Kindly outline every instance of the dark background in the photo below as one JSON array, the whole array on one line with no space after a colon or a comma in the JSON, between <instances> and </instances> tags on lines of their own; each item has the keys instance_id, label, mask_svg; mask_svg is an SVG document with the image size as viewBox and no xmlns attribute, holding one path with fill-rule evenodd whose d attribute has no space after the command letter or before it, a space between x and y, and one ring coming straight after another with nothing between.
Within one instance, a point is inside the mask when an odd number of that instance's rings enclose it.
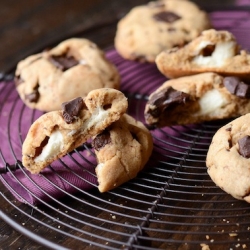
<instances>
[{"instance_id":1,"label":"dark background","mask_svg":"<svg viewBox=\"0 0 250 250\"><path fill-rule=\"evenodd\" d=\"M49 44L62 40L66 37L70 37L80 30L82 31L95 25L119 19L130 10L133 6L144 4L148 2L147 0L18 0L0 0L0 72L5 72L11 68L11 66L27 56L45 47ZM215 6L225 8L234 0L194 0L198 5L207 9ZM98 41L93 41L97 43Z\"/></svg>"}]
</instances>

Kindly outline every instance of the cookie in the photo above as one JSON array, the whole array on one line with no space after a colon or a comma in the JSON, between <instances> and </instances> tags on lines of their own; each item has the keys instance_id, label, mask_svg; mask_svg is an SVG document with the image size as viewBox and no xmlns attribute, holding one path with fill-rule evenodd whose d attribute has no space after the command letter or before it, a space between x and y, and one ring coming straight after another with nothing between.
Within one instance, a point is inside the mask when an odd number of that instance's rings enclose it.
<instances>
[{"instance_id":1,"label":"cookie","mask_svg":"<svg viewBox=\"0 0 250 250\"><path fill-rule=\"evenodd\" d=\"M85 98L79 97L68 102L62 104L62 110L48 112L37 119L31 126L23 143L22 152L22 164L32 173L38 173L55 160L70 152L85 142L92 137L100 133L112 123L119 119L121 115L125 113L128 105L127 100L123 93L118 90L107 88L102 88L90 92Z\"/></svg>"},{"instance_id":2,"label":"cookie","mask_svg":"<svg viewBox=\"0 0 250 250\"><path fill-rule=\"evenodd\" d=\"M98 48L96 44L86 39L76 38L72 38L62 42L55 47L38 54L32 55L18 63L15 75L16 88L21 98L27 106L33 109L38 109L44 111L48 111L59 110L62 103L80 96L84 97L92 90L102 88L110 88L119 89L120 85L120 76L118 71L114 65L106 59L103 51Z\"/></svg>"},{"instance_id":3,"label":"cookie","mask_svg":"<svg viewBox=\"0 0 250 250\"><path fill-rule=\"evenodd\" d=\"M151 134L147 128L140 122L128 115L124 114L119 120L112 124L101 133L95 137L92 143L97 157L98 164L95 170L97 175L97 179L99 184L98 188L100 192L106 192L136 177L139 172L143 169L151 154L153 149L153 143Z\"/></svg>"},{"instance_id":4,"label":"cookie","mask_svg":"<svg viewBox=\"0 0 250 250\"><path fill-rule=\"evenodd\" d=\"M213 138L207 154L206 164L208 169L207 170L209 175L216 185L235 198L240 200L244 200L250 203L250 130L249 121L250 123L250 114L246 114L236 119L224 126L219 129L215 134Z\"/></svg>"},{"instance_id":5,"label":"cookie","mask_svg":"<svg viewBox=\"0 0 250 250\"><path fill-rule=\"evenodd\" d=\"M219 31L212 29L201 32L203 33L200 36L193 40L182 48L175 48L163 51L157 56L156 61L157 67L163 74L169 78L173 78L207 72L214 72L226 76L236 76L242 78L250 78L250 54L244 50L240 50L240 47L232 33L223 30Z\"/></svg>"},{"instance_id":6,"label":"cookie","mask_svg":"<svg viewBox=\"0 0 250 250\"><path fill-rule=\"evenodd\" d=\"M147 124L159 127L181 124L186 124L201 123L201 122L227 118L233 118L250 112L250 82L244 81L236 77L224 77L218 74L209 72L211 73L203 73L191 76L182 77L175 79L168 80L151 94L146 104L144 115Z\"/></svg>"},{"instance_id":7,"label":"cookie","mask_svg":"<svg viewBox=\"0 0 250 250\"><path fill-rule=\"evenodd\" d=\"M211 26L208 15L203 11L193 2L185 0L163 0L159 1L149 2L147 5L137 6L132 9L118 22L116 35L115 36L115 47L120 54L126 59L151 62L154 63L156 57L161 51L178 46L182 46L199 35L203 30L211 28Z\"/></svg>"}]
</instances>

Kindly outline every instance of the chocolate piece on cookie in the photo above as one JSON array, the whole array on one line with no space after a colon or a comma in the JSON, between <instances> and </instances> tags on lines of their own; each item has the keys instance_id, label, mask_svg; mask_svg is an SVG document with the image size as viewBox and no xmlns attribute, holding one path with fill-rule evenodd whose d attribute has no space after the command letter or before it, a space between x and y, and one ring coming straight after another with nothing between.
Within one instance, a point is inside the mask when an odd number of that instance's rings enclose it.
<instances>
[{"instance_id":1,"label":"chocolate piece on cookie","mask_svg":"<svg viewBox=\"0 0 250 250\"><path fill-rule=\"evenodd\" d=\"M216 185L235 198L240 200L244 200L250 203L250 133L250 126L248 126L250 119L250 114L246 114L236 119L222 127L216 132L213 138L207 154L206 164L208 169L207 170L209 175Z\"/></svg>"},{"instance_id":2,"label":"chocolate piece on cookie","mask_svg":"<svg viewBox=\"0 0 250 250\"><path fill-rule=\"evenodd\" d=\"M153 149L153 143L151 134L145 126L140 122L128 115L124 114L119 120L113 123L100 134L93 139L93 147L94 147L98 163L96 170L97 178L99 183L98 188L100 192L106 192L136 177L139 172L143 169L151 154Z\"/></svg>"},{"instance_id":3,"label":"chocolate piece on cookie","mask_svg":"<svg viewBox=\"0 0 250 250\"><path fill-rule=\"evenodd\" d=\"M213 29L209 30L203 31L201 35L193 40L182 48L176 48L173 50L166 50L162 52L157 56L156 61L157 67L163 74L169 78L174 78L206 72L213 72L218 73L224 76L234 76L243 79L250 79L250 54L246 51L240 49L234 36L230 32L221 30L220 32Z\"/></svg>"},{"instance_id":4,"label":"chocolate piece on cookie","mask_svg":"<svg viewBox=\"0 0 250 250\"><path fill-rule=\"evenodd\" d=\"M238 140L239 148L239 152L242 156L246 158L250 158L250 136L248 135Z\"/></svg>"},{"instance_id":5,"label":"chocolate piece on cookie","mask_svg":"<svg viewBox=\"0 0 250 250\"><path fill-rule=\"evenodd\" d=\"M115 47L120 54L126 59L151 62L154 63L157 55L162 51L166 49L170 49L177 46L182 46L196 37L204 30L211 28L211 25L208 16L204 11L200 10L196 4L190 1L184 0L164 0L160 1L149 2L147 5L138 6L134 7L129 13L119 21L115 38Z\"/></svg>"},{"instance_id":6,"label":"chocolate piece on cookie","mask_svg":"<svg viewBox=\"0 0 250 250\"><path fill-rule=\"evenodd\" d=\"M248 89L250 85L250 82L243 80L228 77L224 77L215 73L202 73L197 75L182 77L175 79L168 80L151 94L145 108L145 119L147 124L159 127L181 124L186 124L199 123L212 120L228 118L233 118L250 112L250 99Z\"/></svg>"},{"instance_id":7,"label":"chocolate piece on cookie","mask_svg":"<svg viewBox=\"0 0 250 250\"><path fill-rule=\"evenodd\" d=\"M250 96L250 85L241 80L237 77L225 77L223 81L224 85L228 90L231 93L239 97L245 98L249 98Z\"/></svg>"},{"instance_id":8,"label":"chocolate piece on cookie","mask_svg":"<svg viewBox=\"0 0 250 250\"><path fill-rule=\"evenodd\" d=\"M23 165L32 173L38 173L55 160L63 156L82 144L92 137L100 133L111 124L116 121L126 112L128 104L125 95L117 90L109 88L103 88L101 89L93 90L84 98L79 97L63 105L63 109L59 111L52 111L43 115L34 122L30 128L23 144L22 151L23 156L22 159Z\"/></svg>"},{"instance_id":9,"label":"chocolate piece on cookie","mask_svg":"<svg viewBox=\"0 0 250 250\"><path fill-rule=\"evenodd\" d=\"M92 90L106 87L109 88L120 89L120 76L118 71L114 65L106 59L103 51L98 48L96 44L86 39L72 38L62 42L55 47L38 54L30 56L18 63L15 74L16 88L21 98L28 107L45 111L59 110L62 103L80 96L84 97Z\"/></svg>"}]
</instances>

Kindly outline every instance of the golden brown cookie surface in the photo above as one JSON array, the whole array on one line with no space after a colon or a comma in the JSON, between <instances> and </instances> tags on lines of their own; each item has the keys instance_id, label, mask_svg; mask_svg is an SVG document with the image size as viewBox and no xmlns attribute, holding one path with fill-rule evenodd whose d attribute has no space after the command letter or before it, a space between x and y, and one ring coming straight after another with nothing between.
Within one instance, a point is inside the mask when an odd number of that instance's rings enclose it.
<instances>
[{"instance_id":1,"label":"golden brown cookie surface","mask_svg":"<svg viewBox=\"0 0 250 250\"><path fill-rule=\"evenodd\" d=\"M250 118L250 114L247 114L236 119L224 126L219 129L215 134L213 138L207 154L206 165L207 163L208 173L213 181L221 188L226 192L230 194L237 199L244 200L250 203L250 133L250 129L249 124Z\"/></svg>"},{"instance_id":2,"label":"golden brown cookie surface","mask_svg":"<svg viewBox=\"0 0 250 250\"><path fill-rule=\"evenodd\" d=\"M152 136L145 126L140 122L128 115L124 114L119 120L112 124L105 130L94 138L93 143L98 162L96 169L96 172L99 184L98 188L100 192L105 192L114 188L136 177L137 174L142 170L149 158L152 152L153 146Z\"/></svg>"},{"instance_id":3,"label":"golden brown cookie surface","mask_svg":"<svg viewBox=\"0 0 250 250\"><path fill-rule=\"evenodd\" d=\"M115 46L119 53L126 59L143 61L154 62L157 55L165 49L169 49L178 46L183 46L183 45L199 35L202 31L211 27L209 19L206 13L198 8L193 2L182 0L165 0L161 1L150 2L146 5L135 7L123 18L119 21L115 38Z\"/></svg>"},{"instance_id":4,"label":"golden brown cookie surface","mask_svg":"<svg viewBox=\"0 0 250 250\"><path fill-rule=\"evenodd\" d=\"M16 88L21 98L27 106L44 111L48 111L59 110L62 103L80 96L85 97L91 90L105 87L119 89L120 85L120 78L119 73L114 65L106 59L104 52L99 49L96 44L86 39L72 38L62 42L52 49L29 57L18 63L16 71Z\"/></svg>"}]
</instances>

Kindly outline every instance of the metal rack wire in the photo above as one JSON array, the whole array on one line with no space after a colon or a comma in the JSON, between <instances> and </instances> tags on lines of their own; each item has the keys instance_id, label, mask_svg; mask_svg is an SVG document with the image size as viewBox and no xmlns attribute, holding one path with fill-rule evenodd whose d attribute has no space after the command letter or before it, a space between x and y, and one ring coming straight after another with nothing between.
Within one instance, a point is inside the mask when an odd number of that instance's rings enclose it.
<instances>
[{"instance_id":1,"label":"metal rack wire","mask_svg":"<svg viewBox=\"0 0 250 250\"><path fill-rule=\"evenodd\" d=\"M70 192L58 186L45 174L40 174L44 181L61 192L61 198L57 199L34 181L32 177L24 170L20 161L20 149L27 130L23 123L24 120L30 124L42 113L36 110L30 110L21 101L16 91L10 75L6 77L2 74L0 86L0 116L3 138L7 141L8 151L0 146L1 179L5 186L1 193L1 202L12 211L2 209L0 213L2 219L15 229L44 246L55 249L69 249L72 243L79 243L79 249L190 249L201 249L203 243L214 249L233 249L249 247L250 243L249 235L250 227L250 208L248 203L236 200L214 185L207 173L205 164L206 154L212 137L218 128L229 121L224 120L189 126L175 126L162 129L151 129L154 140L154 152L145 169L133 180L107 193L100 194L96 187L96 183L89 181L88 176L95 176L89 169L93 169L95 165L90 144L86 144L66 156L79 170L89 173L84 177L80 176L70 164L65 164L64 160L59 160L60 168L66 171L70 171L82 181L87 183L91 187L85 190L67 180L52 164L49 168L60 181L70 186L75 192ZM122 76L122 91L128 96L129 102L128 112L137 119L143 121L143 111L148 95L166 79L157 70L155 66L126 61L119 56L114 49L110 48L106 51L108 58L116 64ZM210 15L214 25L218 29L226 29L234 33L242 47L250 49L250 10L237 9L232 10L212 11ZM13 194L21 199L21 193L11 185L7 176L29 194L30 200L26 200L22 203L13 198ZM21 182L21 178L29 179L39 192L29 189ZM93 30L94 36L90 38L95 41L97 30ZM144 89L136 83L143 81ZM112 30L116 25L112 24Z\"/></svg>"}]
</instances>

